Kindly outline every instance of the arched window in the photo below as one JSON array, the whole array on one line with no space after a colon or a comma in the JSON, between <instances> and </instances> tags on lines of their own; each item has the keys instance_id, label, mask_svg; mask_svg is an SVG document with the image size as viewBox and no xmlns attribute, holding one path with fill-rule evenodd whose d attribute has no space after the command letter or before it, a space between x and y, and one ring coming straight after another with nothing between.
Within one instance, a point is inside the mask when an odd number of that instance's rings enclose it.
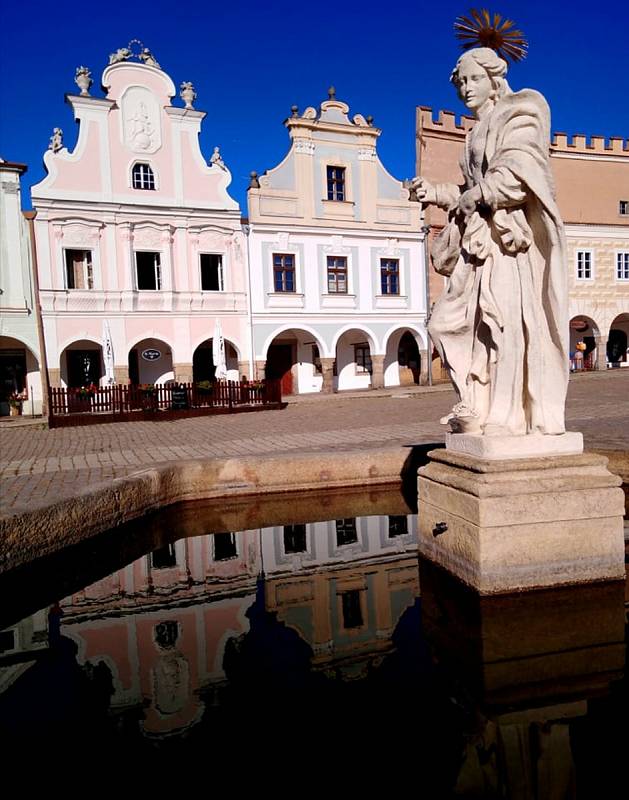
<instances>
[{"instance_id":1,"label":"arched window","mask_svg":"<svg viewBox=\"0 0 629 800\"><path fill-rule=\"evenodd\" d=\"M134 189L155 190L155 177L152 168L147 163L135 163L132 169L132 184Z\"/></svg>"}]
</instances>

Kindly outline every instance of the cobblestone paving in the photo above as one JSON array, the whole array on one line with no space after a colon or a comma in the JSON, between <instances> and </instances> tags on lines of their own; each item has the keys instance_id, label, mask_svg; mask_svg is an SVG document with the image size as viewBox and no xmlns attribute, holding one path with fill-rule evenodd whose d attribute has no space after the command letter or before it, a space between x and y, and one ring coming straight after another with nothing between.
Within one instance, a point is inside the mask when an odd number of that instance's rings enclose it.
<instances>
[{"instance_id":1,"label":"cobblestone paving","mask_svg":"<svg viewBox=\"0 0 629 800\"><path fill-rule=\"evenodd\" d=\"M444 429L437 421L454 403L454 393L442 387L439 391L395 389L389 397L366 393L356 396L302 397L281 411L197 418L172 422L135 422L46 430L33 426L0 428L0 470L1 514L8 515L35 508L75 494L77 490L135 472L146 467L182 459L277 454L284 452L309 452L356 449L443 441ZM629 449L629 369L576 376L570 383L567 408L567 429L583 431L588 449Z\"/></svg>"}]
</instances>

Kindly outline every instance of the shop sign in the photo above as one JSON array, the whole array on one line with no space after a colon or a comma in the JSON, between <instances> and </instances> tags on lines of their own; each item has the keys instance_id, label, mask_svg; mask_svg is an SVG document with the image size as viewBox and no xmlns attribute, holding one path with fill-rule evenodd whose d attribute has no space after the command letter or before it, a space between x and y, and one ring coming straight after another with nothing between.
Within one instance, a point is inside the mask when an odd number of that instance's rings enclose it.
<instances>
[{"instance_id":1,"label":"shop sign","mask_svg":"<svg viewBox=\"0 0 629 800\"><path fill-rule=\"evenodd\" d=\"M144 360L149 361L154 361L158 360L161 356L161 351L154 348L150 348L142 351L141 356Z\"/></svg>"},{"instance_id":2,"label":"shop sign","mask_svg":"<svg viewBox=\"0 0 629 800\"><path fill-rule=\"evenodd\" d=\"M588 329L589 325L586 321L582 320L572 320L570 323L570 327L572 330L582 332Z\"/></svg>"}]
</instances>

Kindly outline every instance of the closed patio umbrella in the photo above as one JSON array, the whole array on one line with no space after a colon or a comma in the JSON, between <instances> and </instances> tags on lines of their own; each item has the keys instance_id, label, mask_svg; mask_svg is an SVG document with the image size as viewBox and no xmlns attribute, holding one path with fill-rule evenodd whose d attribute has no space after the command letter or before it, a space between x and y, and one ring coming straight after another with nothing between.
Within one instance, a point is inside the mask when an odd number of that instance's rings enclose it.
<instances>
[{"instance_id":1,"label":"closed patio umbrella","mask_svg":"<svg viewBox=\"0 0 629 800\"><path fill-rule=\"evenodd\" d=\"M215 327L212 345L212 351L215 370L215 379L220 380L227 378L227 371L225 349L225 343L222 332L220 320L217 318L215 322Z\"/></svg>"},{"instance_id":2,"label":"closed patio umbrella","mask_svg":"<svg viewBox=\"0 0 629 800\"><path fill-rule=\"evenodd\" d=\"M107 320L103 320L103 333L102 342L103 358L105 370L105 385L109 386L115 384L114 365L114 359L113 344L109 324Z\"/></svg>"}]
</instances>

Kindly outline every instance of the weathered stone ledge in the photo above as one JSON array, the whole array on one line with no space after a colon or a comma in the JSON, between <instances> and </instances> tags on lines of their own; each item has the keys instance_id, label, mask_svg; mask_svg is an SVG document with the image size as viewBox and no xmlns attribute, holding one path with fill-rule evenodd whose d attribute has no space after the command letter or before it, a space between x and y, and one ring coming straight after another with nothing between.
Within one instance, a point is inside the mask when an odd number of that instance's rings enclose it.
<instances>
[{"instance_id":1,"label":"weathered stone ledge","mask_svg":"<svg viewBox=\"0 0 629 800\"><path fill-rule=\"evenodd\" d=\"M181 461L141 470L128 476L78 492L75 496L36 510L0 519L0 573L73 545L153 510L184 501L276 493L399 483L407 462L411 459L411 448L388 448L272 456L268 457L217 458Z\"/></svg>"}]
</instances>

